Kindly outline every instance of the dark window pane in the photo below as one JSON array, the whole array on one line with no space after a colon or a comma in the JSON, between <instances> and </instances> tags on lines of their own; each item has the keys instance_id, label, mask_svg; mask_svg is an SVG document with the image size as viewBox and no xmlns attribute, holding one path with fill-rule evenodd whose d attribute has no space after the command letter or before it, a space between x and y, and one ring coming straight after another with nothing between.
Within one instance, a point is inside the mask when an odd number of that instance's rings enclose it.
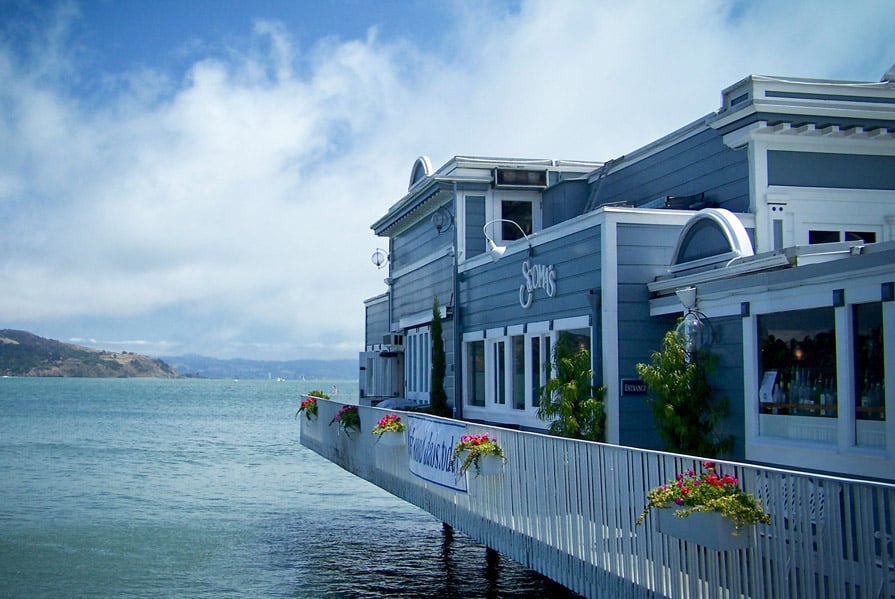
<instances>
[{"instance_id":1,"label":"dark window pane","mask_svg":"<svg viewBox=\"0 0 895 599\"><path fill-rule=\"evenodd\" d=\"M809 233L809 244L831 243L840 241L840 233L836 231L811 230Z\"/></svg>"},{"instance_id":2,"label":"dark window pane","mask_svg":"<svg viewBox=\"0 0 895 599\"><path fill-rule=\"evenodd\" d=\"M854 326L855 385L856 418L860 420L885 420L884 401L885 397L884 374L884 347L882 333L882 303L870 303L853 306Z\"/></svg>"},{"instance_id":3,"label":"dark window pane","mask_svg":"<svg viewBox=\"0 0 895 599\"><path fill-rule=\"evenodd\" d=\"M532 225L533 221L532 210L532 203L527 201L503 201L501 205L501 212L502 218L517 223L520 227L508 222L502 222L502 240L507 241L517 240L523 238L522 231L527 235L532 234Z\"/></svg>"},{"instance_id":4,"label":"dark window pane","mask_svg":"<svg viewBox=\"0 0 895 599\"><path fill-rule=\"evenodd\" d=\"M837 409L835 333L834 310L830 307L768 314L759 316L758 321L761 344L761 370L763 376L777 374L770 395L760 405L760 410L765 413L792 415L835 417Z\"/></svg>"}]
</instances>

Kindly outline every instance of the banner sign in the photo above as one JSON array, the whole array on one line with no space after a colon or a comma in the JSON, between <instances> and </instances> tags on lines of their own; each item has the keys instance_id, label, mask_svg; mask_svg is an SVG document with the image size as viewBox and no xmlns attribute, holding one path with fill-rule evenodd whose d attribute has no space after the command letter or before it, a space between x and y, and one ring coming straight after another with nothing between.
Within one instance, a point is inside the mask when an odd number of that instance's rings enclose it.
<instances>
[{"instance_id":1,"label":"banner sign","mask_svg":"<svg viewBox=\"0 0 895 599\"><path fill-rule=\"evenodd\" d=\"M407 451L410 471L415 475L425 480L454 490L466 492L466 476L456 476L455 464L452 455L454 447L466 430L465 424L448 422L416 414L408 414L406 418L407 436Z\"/></svg>"}]
</instances>

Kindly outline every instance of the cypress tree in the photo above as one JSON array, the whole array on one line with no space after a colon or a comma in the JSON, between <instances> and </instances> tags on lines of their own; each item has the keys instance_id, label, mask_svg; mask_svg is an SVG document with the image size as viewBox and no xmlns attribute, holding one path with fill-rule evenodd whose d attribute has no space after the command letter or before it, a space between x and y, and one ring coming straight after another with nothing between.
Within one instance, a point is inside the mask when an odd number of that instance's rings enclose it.
<instances>
[{"instance_id":1,"label":"cypress tree","mask_svg":"<svg viewBox=\"0 0 895 599\"><path fill-rule=\"evenodd\" d=\"M432 414L449 417L453 415L452 411L447 402L447 395L444 388L444 384L446 365L444 346L442 336L442 325L439 302L436 295L433 304L433 315L431 327L431 376L430 409Z\"/></svg>"}]
</instances>

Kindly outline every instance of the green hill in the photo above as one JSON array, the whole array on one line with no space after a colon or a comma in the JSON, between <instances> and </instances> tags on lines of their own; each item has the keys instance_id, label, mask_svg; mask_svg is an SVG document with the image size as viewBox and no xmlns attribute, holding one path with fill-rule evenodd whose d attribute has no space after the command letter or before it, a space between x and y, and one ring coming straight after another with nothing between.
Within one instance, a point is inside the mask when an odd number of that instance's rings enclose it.
<instances>
[{"instance_id":1,"label":"green hill","mask_svg":"<svg viewBox=\"0 0 895 599\"><path fill-rule=\"evenodd\" d=\"M177 372L161 360L127 352L113 352L97 350L43 338L25 331L5 329L0 331L0 376L66 377L119 378L138 377L177 378Z\"/></svg>"}]
</instances>

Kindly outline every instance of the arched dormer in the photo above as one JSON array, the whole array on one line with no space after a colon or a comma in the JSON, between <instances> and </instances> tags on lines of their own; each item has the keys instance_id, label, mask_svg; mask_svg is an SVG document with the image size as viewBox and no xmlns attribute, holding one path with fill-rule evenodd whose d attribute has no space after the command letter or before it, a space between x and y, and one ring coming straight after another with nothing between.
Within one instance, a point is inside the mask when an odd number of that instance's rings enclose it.
<instances>
[{"instance_id":1,"label":"arched dormer","mask_svg":"<svg viewBox=\"0 0 895 599\"><path fill-rule=\"evenodd\" d=\"M412 169L408 187L408 192L420 181L430 176L434 172L432 166L430 159L424 155L417 158Z\"/></svg>"},{"instance_id":2,"label":"arched dormer","mask_svg":"<svg viewBox=\"0 0 895 599\"><path fill-rule=\"evenodd\" d=\"M726 264L732 260L754 254L753 246L746 230L741 221L731 212L725 209L709 208L700 211L685 225L678 239L669 270L674 273Z\"/></svg>"}]
</instances>

